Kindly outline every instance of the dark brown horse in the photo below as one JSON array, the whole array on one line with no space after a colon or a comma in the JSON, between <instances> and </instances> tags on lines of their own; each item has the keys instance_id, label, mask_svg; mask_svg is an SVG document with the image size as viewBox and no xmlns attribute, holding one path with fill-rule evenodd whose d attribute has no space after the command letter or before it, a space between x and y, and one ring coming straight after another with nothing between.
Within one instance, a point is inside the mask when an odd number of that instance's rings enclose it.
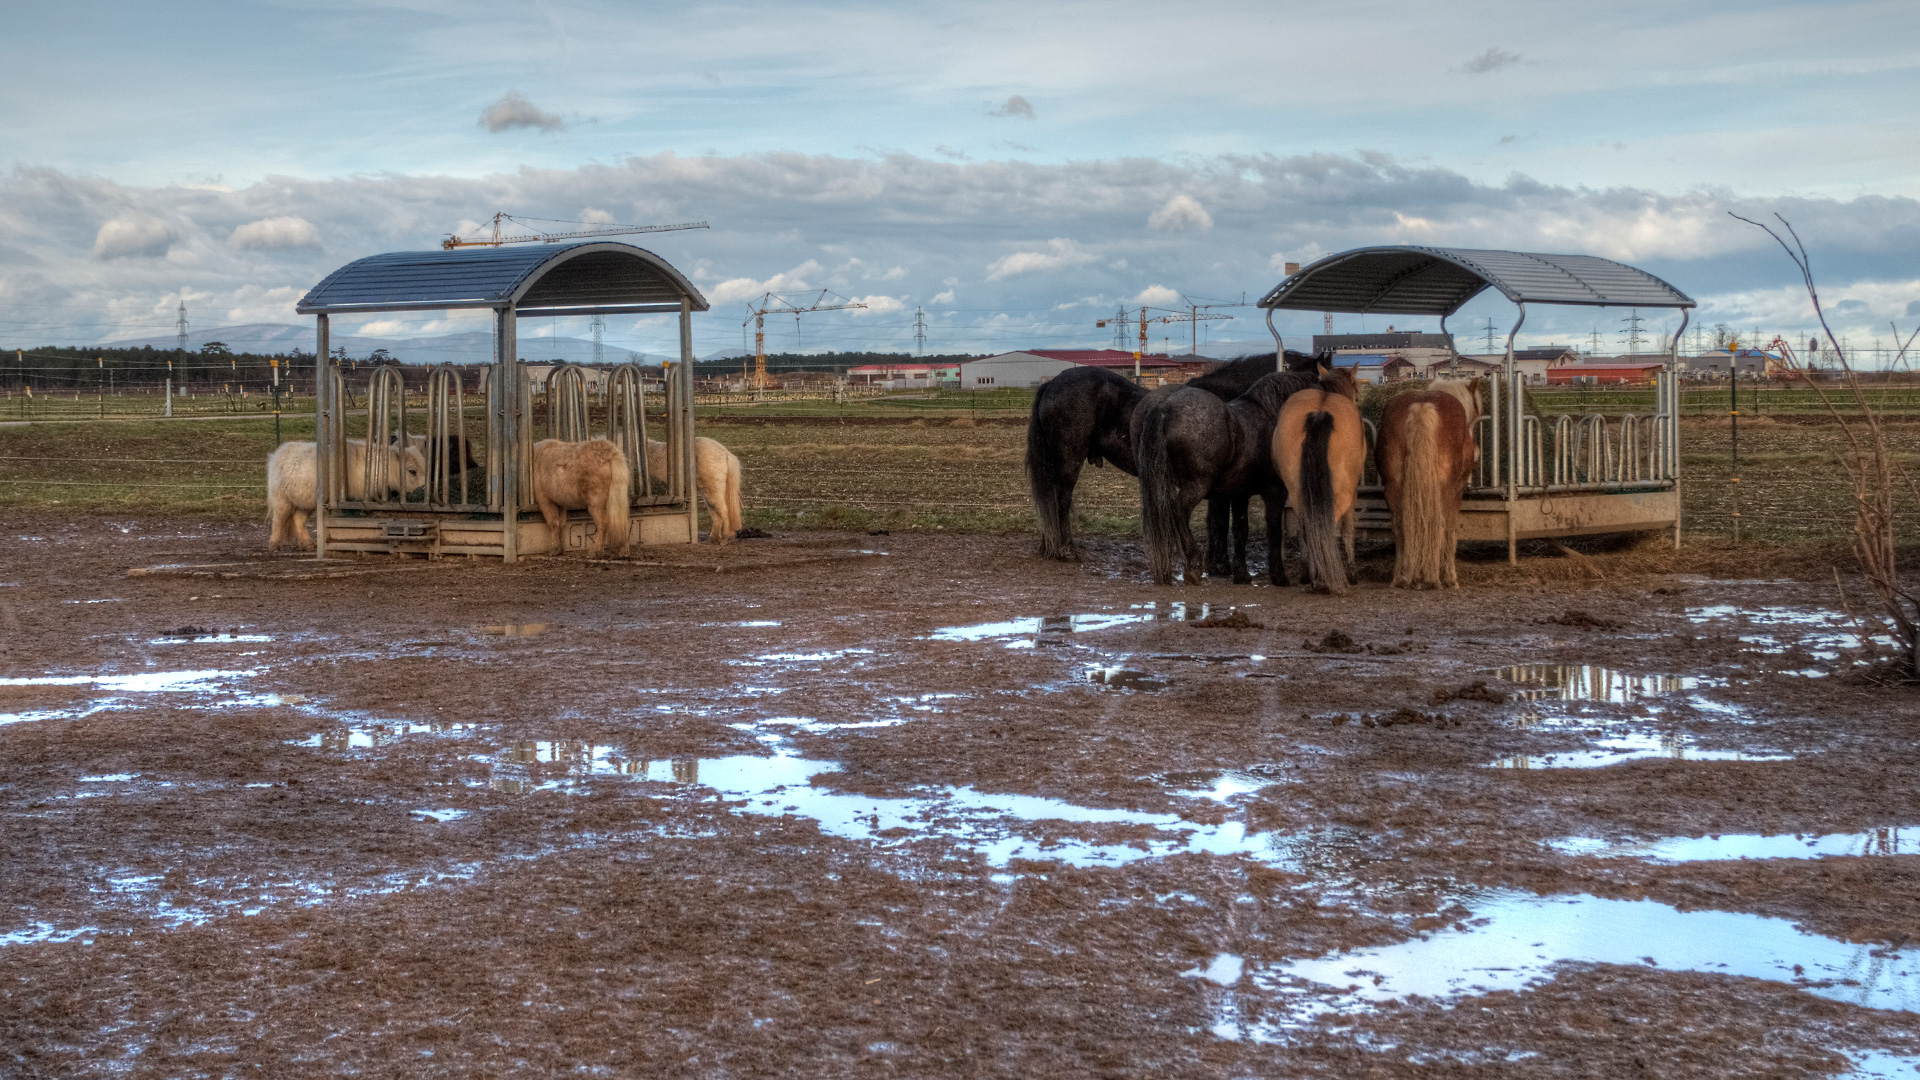
<instances>
[{"instance_id":1,"label":"dark brown horse","mask_svg":"<svg viewBox=\"0 0 1920 1080\"><path fill-rule=\"evenodd\" d=\"M1134 413L1147 392L1130 380L1105 368L1078 365L1049 380L1036 394L1028 428L1025 466L1040 529L1040 554L1049 558L1072 559L1078 557L1072 534L1073 495L1083 465L1111 464L1132 476L1139 473L1130 437ZM1274 372L1275 354L1241 357L1185 384L1227 401L1244 393L1261 377ZM1287 370L1312 370L1317 358L1290 350L1285 355ZM1223 506L1218 514L1223 535L1228 521ZM1216 513L1209 509L1210 530Z\"/></svg>"},{"instance_id":2,"label":"dark brown horse","mask_svg":"<svg viewBox=\"0 0 1920 1080\"><path fill-rule=\"evenodd\" d=\"M1170 584L1175 553L1184 561L1184 581L1196 585L1202 580L1197 550L1190 526L1191 513L1202 497L1209 500L1207 573L1217 576L1231 574L1235 583L1251 583L1247 562L1248 523L1251 498L1261 496L1267 517L1269 577L1275 586L1287 583L1281 548L1285 491L1274 468L1271 449L1274 426L1285 401L1295 393L1320 386L1320 372L1289 372L1263 376L1244 394L1228 402L1186 386L1165 387L1150 393L1135 412L1134 443L1138 449L1143 531L1151 574L1157 584ZM1232 548L1229 562L1227 520L1231 520Z\"/></svg>"}]
</instances>

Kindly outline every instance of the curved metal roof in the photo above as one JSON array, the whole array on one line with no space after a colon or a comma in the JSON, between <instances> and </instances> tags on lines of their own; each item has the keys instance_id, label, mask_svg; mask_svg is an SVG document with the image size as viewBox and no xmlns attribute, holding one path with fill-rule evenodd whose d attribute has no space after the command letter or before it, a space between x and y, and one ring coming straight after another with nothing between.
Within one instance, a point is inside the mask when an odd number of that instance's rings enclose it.
<instances>
[{"instance_id":1,"label":"curved metal roof","mask_svg":"<svg viewBox=\"0 0 1920 1080\"><path fill-rule=\"evenodd\" d=\"M397 252L365 257L338 269L312 288L295 307L302 314L512 307L525 316L678 311L682 297L690 298L693 311L708 311L709 303L685 277L656 254L632 245L602 241L563 244Z\"/></svg>"},{"instance_id":2,"label":"curved metal roof","mask_svg":"<svg viewBox=\"0 0 1920 1080\"><path fill-rule=\"evenodd\" d=\"M1362 313L1372 312L1448 316L1489 286L1516 303L1663 308L1692 308L1696 302L1663 280L1631 266L1598 257L1415 246L1385 246L1356 249L1323 258L1289 276L1259 301L1259 307Z\"/></svg>"}]
</instances>

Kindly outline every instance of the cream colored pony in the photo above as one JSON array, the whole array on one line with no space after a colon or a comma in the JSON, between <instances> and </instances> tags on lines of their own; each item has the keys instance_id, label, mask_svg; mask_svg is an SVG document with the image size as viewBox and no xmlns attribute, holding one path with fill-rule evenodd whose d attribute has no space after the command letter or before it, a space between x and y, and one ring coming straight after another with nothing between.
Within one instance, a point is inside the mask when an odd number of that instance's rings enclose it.
<instances>
[{"instance_id":1,"label":"cream colored pony","mask_svg":"<svg viewBox=\"0 0 1920 1080\"><path fill-rule=\"evenodd\" d=\"M729 544L742 526L741 495L741 467L738 458L723 445L710 438L695 437L696 482L700 493L708 504L710 519L709 543ZM647 443L647 466L649 475L665 478L668 472L666 443L649 439Z\"/></svg>"},{"instance_id":2,"label":"cream colored pony","mask_svg":"<svg viewBox=\"0 0 1920 1080\"><path fill-rule=\"evenodd\" d=\"M532 486L534 498L549 528L553 555L564 553L563 529L569 509L588 509L596 526L595 551L603 551L610 547L623 555L628 549L628 531L630 508L627 458L617 445L605 439L593 439L578 443L549 439L536 442L533 448Z\"/></svg>"},{"instance_id":3,"label":"cream colored pony","mask_svg":"<svg viewBox=\"0 0 1920 1080\"><path fill-rule=\"evenodd\" d=\"M270 529L269 551L288 543L309 551L315 544L307 532L308 519L317 506L316 444L311 441L288 441L276 449L267 460L267 498ZM375 472L384 470L388 495L399 496L425 484L427 465L425 455L410 446L404 453L396 448L387 450L385 464L375 460ZM344 488L348 500L361 500L367 498L367 449L365 441L350 439L346 441Z\"/></svg>"}]
</instances>

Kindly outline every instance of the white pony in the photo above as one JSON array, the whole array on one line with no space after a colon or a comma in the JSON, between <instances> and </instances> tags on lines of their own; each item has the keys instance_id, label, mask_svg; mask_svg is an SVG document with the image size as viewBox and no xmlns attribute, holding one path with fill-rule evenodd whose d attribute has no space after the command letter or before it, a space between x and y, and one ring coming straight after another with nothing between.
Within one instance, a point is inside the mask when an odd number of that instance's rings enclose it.
<instances>
[{"instance_id":1,"label":"white pony","mask_svg":"<svg viewBox=\"0 0 1920 1080\"><path fill-rule=\"evenodd\" d=\"M740 499L741 467L738 458L723 445L710 438L696 437L695 442L696 484L708 503L710 518L709 543L728 544L743 525ZM647 442L647 469L653 477L667 476L667 444L650 438Z\"/></svg>"},{"instance_id":2,"label":"white pony","mask_svg":"<svg viewBox=\"0 0 1920 1080\"><path fill-rule=\"evenodd\" d=\"M267 459L267 499L270 530L269 551L287 543L303 549L313 549L314 543L307 533L307 520L317 506L316 444L311 441L288 441L276 449ZM384 472L388 495L402 495L424 484L426 475L426 458L419 450L409 447L404 453L396 447L385 450ZM344 488L348 499L357 500L367 498L367 448L364 439L346 441ZM376 473L382 471L380 462L374 461Z\"/></svg>"}]
</instances>

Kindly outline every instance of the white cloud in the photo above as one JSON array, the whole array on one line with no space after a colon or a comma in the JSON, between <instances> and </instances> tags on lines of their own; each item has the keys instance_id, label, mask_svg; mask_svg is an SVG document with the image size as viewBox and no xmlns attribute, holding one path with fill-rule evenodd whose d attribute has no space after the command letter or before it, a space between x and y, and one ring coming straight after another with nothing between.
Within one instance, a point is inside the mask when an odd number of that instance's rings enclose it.
<instances>
[{"instance_id":1,"label":"white cloud","mask_svg":"<svg viewBox=\"0 0 1920 1080\"><path fill-rule=\"evenodd\" d=\"M955 301L955 289L949 288L934 295L928 302L935 305L952 305Z\"/></svg>"},{"instance_id":2,"label":"white cloud","mask_svg":"<svg viewBox=\"0 0 1920 1080\"><path fill-rule=\"evenodd\" d=\"M1096 260L1097 256L1082 250L1075 241L1064 238L1055 238L1048 241L1046 251L1020 251L1001 257L987 267L987 279L991 281L1029 272L1050 271L1082 265Z\"/></svg>"},{"instance_id":3,"label":"white cloud","mask_svg":"<svg viewBox=\"0 0 1920 1080\"><path fill-rule=\"evenodd\" d=\"M857 317L891 313L903 310L905 305L903 301L894 297L883 295L870 295L856 299L867 306L863 309L855 309L850 313Z\"/></svg>"},{"instance_id":4,"label":"white cloud","mask_svg":"<svg viewBox=\"0 0 1920 1080\"><path fill-rule=\"evenodd\" d=\"M566 126L563 117L541 110L517 90L511 90L483 110L478 121L479 126L496 133L519 127L531 127L547 133L563 130Z\"/></svg>"},{"instance_id":5,"label":"white cloud","mask_svg":"<svg viewBox=\"0 0 1920 1080\"><path fill-rule=\"evenodd\" d=\"M1179 291L1154 283L1133 297L1131 303L1136 305L1163 306L1178 303L1182 298Z\"/></svg>"},{"instance_id":6,"label":"white cloud","mask_svg":"<svg viewBox=\"0 0 1920 1080\"><path fill-rule=\"evenodd\" d=\"M611 212L593 207L585 207L580 213L580 220L587 223L601 225L614 223L615 219Z\"/></svg>"},{"instance_id":7,"label":"white cloud","mask_svg":"<svg viewBox=\"0 0 1920 1080\"><path fill-rule=\"evenodd\" d=\"M223 319L231 324L270 323L291 323L301 320L294 310L294 305L306 290L302 288L287 286L268 289L257 285L245 285L234 291Z\"/></svg>"},{"instance_id":8,"label":"white cloud","mask_svg":"<svg viewBox=\"0 0 1920 1080\"><path fill-rule=\"evenodd\" d=\"M720 282L707 293L710 303L722 303L749 300L769 292L779 294L791 291L803 291L811 289L810 278L816 278L824 272L824 267L816 261L810 259L799 265L762 281L747 277L732 278Z\"/></svg>"},{"instance_id":9,"label":"white cloud","mask_svg":"<svg viewBox=\"0 0 1920 1080\"><path fill-rule=\"evenodd\" d=\"M890 281L900 280L906 278L909 273L904 267L896 265L888 269L885 273L881 275L881 280Z\"/></svg>"},{"instance_id":10,"label":"white cloud","mask_svg":"<svg viewBox=\"0 0 1920 1080\"><path fill-rule=\"evenodd\" d=\"M152 257L165 255L178 238L174 229L163 221L149 217L128 215L115 218L100 226L96 234L93 251L100 258L139 257Z\"/></svg>"},{"instance_id":11,"label":"white cloud","mask_svg":"<svg viewBox=\"0 0 1920 1080\"><path fill-rule=\"evenodd\" d=\"M1196 199L1184 193L1179 193L1171 197L1147 219L1149 227L1161 232L1176 232L1191 229L1211 229L1214 223L1212 217Z\"/></svg>"},{"instance_id":12,"label":"white cloud","mask_svg":"<svg viewBox=\"0 0 1920 1080\"><path fill-rule=\"evenodd\" d=\"M293 216L280 216L252 221L237 227L228 237L228 244L238 249L276 249L318 246L320 242L319 230L304 218Z\"/></svg>"}]
</instances>

